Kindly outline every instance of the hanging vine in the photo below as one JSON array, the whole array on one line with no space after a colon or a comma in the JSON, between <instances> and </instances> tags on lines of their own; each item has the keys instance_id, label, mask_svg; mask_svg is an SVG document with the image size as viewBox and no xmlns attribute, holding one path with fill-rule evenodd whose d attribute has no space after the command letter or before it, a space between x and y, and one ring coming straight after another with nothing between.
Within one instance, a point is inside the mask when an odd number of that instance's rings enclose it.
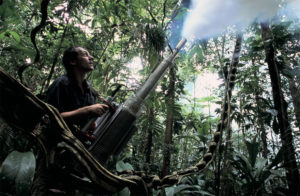
<instances>
[{"instance_id":1,"label":"hanging vine","mask_svg":"<svg viewBox=\"0 0 300 196\"><path fill-rule=\"evenodd\" d=\"M23 78L23 72L30 66L37 63L40 59L40 52L37 46L36 41L36 36L39 31L44 27L45 27L48 14L47 11L48 5L50 0L43 0L41 3L41 7L40 11L42 15L41 18L40 24L34 28L31 32L30 39L31 37L31 41L35 49L36 53L36 55L33 63L27 63L20 67L18 71L18 73L21 83L25 85L26 84Z\"/></svg>"}]
</instances>

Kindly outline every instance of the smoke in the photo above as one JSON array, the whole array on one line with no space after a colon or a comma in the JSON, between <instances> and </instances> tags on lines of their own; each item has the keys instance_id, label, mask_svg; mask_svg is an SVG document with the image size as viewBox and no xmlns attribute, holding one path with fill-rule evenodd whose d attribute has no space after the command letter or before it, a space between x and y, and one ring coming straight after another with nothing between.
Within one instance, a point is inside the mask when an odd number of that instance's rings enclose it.
<instances>
[{"instance_id":1,"label":"smoke","mask_svg":"<svg viewBox=\"0 0 300 196\"><path fill-rule=\"evenodd\" d=\"M281 10L281 15L284 15L289 18L295 18L300 19L300 0L292 0L288 1L286 6Z\"/></svg>"},{"instance_id":2,"label":"smoke","mask_svg":"<svg viewBox=\"0 0 300 196\"><path fill-rule=\"evenodd\" d=\"M271 18L277 14L280 8L279 3L281 2L278 0L192 0L192 10L187 17L183 27L183 37L188 38L195 37L199 39L205 38L209 38L217 35L225 31L228 26L234 25L238 27L238 28L242 28L247 26L256 19L263 20ZM299 4L299 0L294 0L296 2Z\"/></svg>"}]
</instances>

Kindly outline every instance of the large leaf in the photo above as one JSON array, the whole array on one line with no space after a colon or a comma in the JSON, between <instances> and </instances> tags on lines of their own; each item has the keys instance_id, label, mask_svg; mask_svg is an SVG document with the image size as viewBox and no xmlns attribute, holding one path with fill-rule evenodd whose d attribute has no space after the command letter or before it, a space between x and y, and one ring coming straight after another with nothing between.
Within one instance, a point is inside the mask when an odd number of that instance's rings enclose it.
<instances>
[{"instance_id":1,"label":"large leaf","mask_svg":"<svg viewBox=\"0 0 300 196\"><path fill-rule=\"evenodd\" d=\"M256 170L255 174L257 178L261 178L261 176L263 176L264 171L266 167L267 160L263 158L257 158L257 160L255 164L255 168Z\"/></svg>"},{"instance_id":2,"label":"large leaf","mask_svg":"<svg viewBox=\"0 0 300 196\"><path fill-rule=\"evenodd\" d=\"M254 181L254 177L252 173L253 168L250 163L249 161L244 155L237 153L236 156L236 160L232 162L234 167L236 167L239 171L240 169L241 173L245 174L245 176L244 176L248 182Z\"/></svg>"},{"instance_id":3,"label":"large leaf","mask_svg":"<svg viewBox=\"0 0 300 196\"><path fill-rule=\"evenodd\" d=\"M11 36L12 34L12 36L18 44L19 42L20 44L21 39L20 41L20 36L18 35L19 34L14 31L7 31L7 34L8 32Z\"/></svg>"},{"instance_id":4,"label":"large leaf","mask_svg":"<svg viewBox=\"0 0 300 196\"><path fill-rule=\"evenodd\" d=\"M5 190L9 190L13 191L17 195L30 195L31 184L33 179L36 165L35 158L32 152L27 152L23 153L15 151L12 151L7 157L4 161L0 169L0 179L1 179L0 183L1 187L5 188ZM10 187L15 187L15 190L14 190Z\"/></svg>"},{"instance_id":5,"label":"large leaf","mask_svg":"<svg viewBox=\"0 0 300 196\"><path fill-rule=\"evenodd\" d=\"M112 195L113 196L130 196L131 194L130 190L126 187L127 188L125 188L119 192Z\"/></svg>"},{"instance_id":6,"label":"large leaf","mask_svg":"<svg viewBox=\"0 0 300 196\"><path fill-rule=\"evenodd\" d=\"M182 191L182 195L192 195L207 196L212 196L214 195L206 191L200 190L196 190L198 191Z\"/></svg>"},{"instance_id":7,"label":"large leaf","mask_svg":"<svg viewBox=\"0 0 300 196\"><path fill-rule=\"evenodd\" d=\"M255 141L257 140L256 139L255 137L251 143L247 141L246 140L247 149L249 154L249 158L248 158L251 165L253 168L255 165L256 159L258 152L259 143Z\"/></svg>"},{"instance_id":8,"label":"large leaf","mask_svg":"<svg viewBox=\"0 0 300 196\"><path fill-rule=\"evenodd\" d=\"M174 194L176 194L186 189L191 188L195 185L187 185L181 184L183 185L179 185L174 188Z\"/></svg>"},{"instance_id":9,"label":"large leaf","mask_svg":"<svg viewBox=\"0 0 300 196\"><path fill-rule=\"evenodd\" d=\"M165 187L165 192L166 196L173 196L175 192L175 187L167 187L166 189Z\"/></svg>"},{"instance_id":10,"label":"large leaf","mask_svg":"<svg viewBox=\"0 0 300 196\"><path fill-rule=\"evenodd\" d=\"M121 160L122 161L118 161L116 164L116 170L120 172L126 170L134 170L131 164L127 163L125 163Z\"/></svg>"}]
</instances>

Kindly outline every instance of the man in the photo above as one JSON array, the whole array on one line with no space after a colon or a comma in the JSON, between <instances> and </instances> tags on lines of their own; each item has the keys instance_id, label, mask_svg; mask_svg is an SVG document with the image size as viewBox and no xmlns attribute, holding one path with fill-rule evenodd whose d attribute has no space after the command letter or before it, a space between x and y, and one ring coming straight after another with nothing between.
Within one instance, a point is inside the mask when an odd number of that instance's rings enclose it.
<instances>
[{"instance_id":1,"label":"man","mask_svg":"<svg viewBox=\"0 0 300 196\"><path fill-rule=\"evenodd\" d=\"M63 63L67 72L67 74L56 79L53 83L49 88L47 94L47 102L57 108L61 114L61 115L70 127L72 131L72 125L74 124L82 128L89 118L93 116L99 116L103 114L108 108L108 106L104 104L95 104L95 100L97 95L85 78L87 73L94 70L93 58L85 48L79 47L71 47L64 52L63 59Z\"/></svg>"},{"instance_id":2,"label":"man","mask_svg":"<svg viewBox=\"0 0 300 196\"><path fill-rule=\"evenodd\" d=\"M77 133L77 129L85 125L92 116L101 116L108 108L108 106L104 104L95 104L95 101L97 94L86 80L86 74L94 69L93 58L86 49L79 47L71 47L66 50L63 55L63 63L66 70L67 74L56 79L49 88L47 94L47 102L57 108L71 130L76 136L81 137ZM63 176L59 176L59 173L45 167L44 162L45 157L41 156L38 159L38 166L32 190L32 195L69 195L74 193L68 182L64 181Z\"/></svg>"}]
</instances>

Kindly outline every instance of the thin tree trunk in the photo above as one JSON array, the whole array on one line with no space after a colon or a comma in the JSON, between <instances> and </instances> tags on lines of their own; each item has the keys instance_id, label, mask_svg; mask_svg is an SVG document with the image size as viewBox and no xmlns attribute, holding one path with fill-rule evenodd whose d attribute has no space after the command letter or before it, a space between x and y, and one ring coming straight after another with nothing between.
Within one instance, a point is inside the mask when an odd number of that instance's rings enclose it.
<instances>
[{"instance_id":1,"label":"thin tree trunk","mask_svg":"<svg viewBox=\"0 0 300 196\"><path fill-rule=\"evenodd\" d=\"M59 44L55 54L54 57L51 69L48 77L41 89L40 94L42 95L44 90L48 88L53 74L55 70L55 68L60 52L62 45L64 41L64 39L66 35L68 24L69 20L68 21L65 27Z\"/></svg>"},{"instance_id":2,"label":"thin tree trunk","mask_svg":"<svg viewBox=\"0 0 300 196\"><path fill-rule=\"evenodd\" d=\"M221 165L222 156L222 152L220 149L219 154L219 155L220 156L216 157L216 163L214 172L215 178L215 192L216 196L220 195L219 194L220 188ZM214 41L216 50L218 58L219 64L220 64L220 68L224 71L224 67L223 60L225 48L225 37L223 34L222 41L222 47L221 54L219 53L217 45L217 41L215 38ZM223 72L224 76L225 78L225 72Z\"/></svg>"},{"instance_id":3,"label":"thin tree trunk","mask_svg":"<svg viewBox=\"0 0 300 196\"><path fill-rule=\"evenodd\" d=\"M170 83L168 89L167 102L168 107L167 114L167 120L165 134L165 140L163 157L162 176L165 176L169 174L170 170L170 164L171 156L170 149L172 141L173 123L174 120L173 111L172 111L174 107L175 89L175 69L172 67L169 72L170 79Z\"/></svg>"},{"instance_id":4,"label":"thin tree trunk","mask_svg":"<svg viewBox=\"0 0 300 196\"><path fill-rule=\"evenodd\" d=\"M145 138L145 145L144 149L145 159L146 163L150 163L151 157L151 151L153 143L152 140L152 129L154 117L154 108L152 107L150 108L149 109L149 114L148 119L149 117L149 122Z\"/></svg>"},{"instance_id":5,"label":"thin tree trunk","mask_svg":"<svg viewBox=\"0 0 300 196\"><path fill-rule=\"evenodd\" d=\"M266 61L268 65L271 82L274 106L278 113L277 117L278 119L280 130L280 134L282 145L284 149L284 166L286 170L286 176L290 193L290 195L296 195L300 194L299 186L300 182L299 177L299 173L296 161L295 154L296 153L293 144L293 137L291 128L288 119L287 108L287 104L284 99L280 84L281 80L279 71L277 63L275 59L275 48L273 44L273 38L271 30L268 23L261 23L262 35L264 42L265 53L266 57Z\"/></svg>"},{"instance_id":6,"label":"thin tree trunk","mask_svg":"<svg viewBox=\"0 0 300 196\"><path fill-rule=\"evenodd\" d=\"M267 155L268 155L267 138L266 130L264 125L263 116L261 108L261 100L259 98L260 91L259 93L258 90L255 90L255 99L256 103L257 117L257 122L263 145L263 156L266 160L268 158ZM257 71L255 69L254 74L254 76L257 81L258 81ZM255 66L255 63L253 58L252 63L252 65Z\"/></svg>"}]
</instances>

